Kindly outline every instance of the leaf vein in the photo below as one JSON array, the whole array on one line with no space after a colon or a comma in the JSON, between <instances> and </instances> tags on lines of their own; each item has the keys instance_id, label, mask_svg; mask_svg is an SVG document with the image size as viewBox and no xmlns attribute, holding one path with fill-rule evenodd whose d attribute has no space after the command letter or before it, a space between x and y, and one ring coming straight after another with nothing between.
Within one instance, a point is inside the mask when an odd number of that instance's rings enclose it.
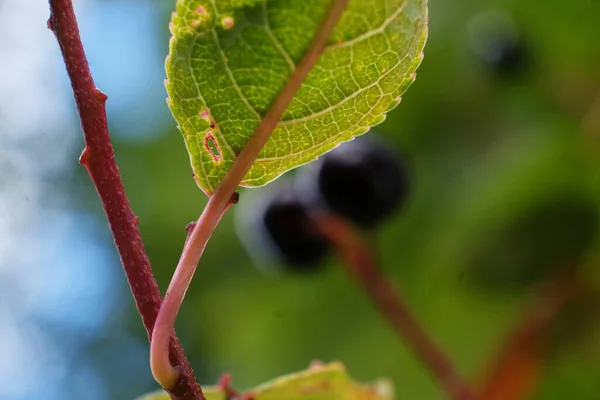
<instances>
[{"instance_id":1,"label":"leaf vein","mask_svg":"<svg viewBox=\"0 0 600 400\"><path fill-rule=\"evenodd\" d=\"M300 123L309 121L324 115L337 109L349 101L355 98L364 92L378 85L383 79L397 68L408 56L406 56L383 74L381 74L377 80L371 84L361 88L355 92L351 95L345 98L339 102L327 108L320 111L304 117L294 119L286 120L279 122L278 127L283 126L287 126L294 125Z\"/></svg>"},{"instance_id":2,"label":"leaf vein","mask_svg":"<svg viewBox=\"0 0 600 400\"><path fill-rule=\"evenodd\" d=\"M401 6L393 13L378 27L353 38L349 40L329 45L325 48L328 50L338 48L348 47L377 35L383 33L388 26L403 12L408 0L405 0Z\"/></svg>"},{"instance_id":3,"label":"leaf vein","mask_svg":"<svg viewBox=\"0 0 600 400\"><path fill-rule=\"evenodd\" d=\"M267 1L269 0L264 0L263 4L263 8L265 21L265 27L267 34L275 46L278 51L283 57L290 68L290 70L293 74L296 68L296 66L290 55L283 47L279 40L277 39L272 30L270 24L267 7Z\"/></svg>"},{"instance_id":4,"label":"leaf vein","mask_svg":"<svg viewBox=\"0 0 600 400\"><path fill-rule=\"evenodd\" d=\"M206 101L202 95L198 81L196 76L193 72L191 64L192 57L191 57L197 38L205 35L196 35L191 42L186 59L188 68L196 89L196 91L200 100L204 105L207 109L210 115L212 116L212 113ZM221 129L215 129L216 132L221 144L233 155L235 155L235 153L220 130ZM192 115L185 120L186 124L192 119ZM205 173L205 177L208 181L208 177ZM200 152L201 150L200 146L199 148Z\"/></svg>"},{"instance_id":5,"label":"leaf vein","mask_svg":"<svg viewBox=\"0 0 600 400\"><path fill-rule=\"evenodd\" d=\"M229 65L224 51L221 45L219 38L215 29L212 29L213 37L218 52L220 56L224 66L225 71L228 76L229 77L233 87L236 91L241 100L245 105L249 111L257 117L258 121L262 120L262 117L250 103L241 90L237 82ZM212 3L215 10L217 10L215 0L211 0Z\"/></svg>"}]
</instances>

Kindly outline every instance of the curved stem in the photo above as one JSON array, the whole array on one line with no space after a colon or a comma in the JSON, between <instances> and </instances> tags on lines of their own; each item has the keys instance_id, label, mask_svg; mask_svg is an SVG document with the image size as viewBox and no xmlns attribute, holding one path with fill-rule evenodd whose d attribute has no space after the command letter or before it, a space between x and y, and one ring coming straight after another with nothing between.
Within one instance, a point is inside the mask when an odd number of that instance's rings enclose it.
<instances>
[{"instance_id":1,"label":"curved stem","mask_svg":"<svg viewBox=\"0 0 600 400\"><path fill-rule=\"evenodd\" d=\"M396 331L401 336L406 340L415 352L438 380L450 398L456 400L473 400L477 398L471 388L461 379L453 365L440 348L439 349L412 315L397 291L383 274L374 260L369 247L355 230L343 218L330 214L313 216L317 227L328 239L334 246L349 272L363 287L383 315Z\"/></svg>"},{"instance_id":2,"label":"curved stem","mask_svg":"<svg viewBox=\"0 0 600 400\"><path fill-rule=\"evenodd\" d=\"M249 170L276 127L288 105L312 68L320 57L334 28L346 7L349 0L333 0L305 55L292 74L249 140L234 162L231 168L214 192L186 243L181 257L158 314L151 341L150 362L153 375L157 382L167 389L174 387L178 378L178 372L169 362L169 341L179 309L206 244L217 226L232 195Z\"/></svg>"}]
</instances>

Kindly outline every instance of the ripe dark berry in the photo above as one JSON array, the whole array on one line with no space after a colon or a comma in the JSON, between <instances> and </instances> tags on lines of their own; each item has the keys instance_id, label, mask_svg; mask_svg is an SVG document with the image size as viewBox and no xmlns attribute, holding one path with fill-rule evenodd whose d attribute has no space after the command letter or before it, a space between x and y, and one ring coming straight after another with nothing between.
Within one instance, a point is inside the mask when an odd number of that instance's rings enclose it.
<instances>
[{"instance_id":1,"label":"ripe dark berry","mask_svg":"<svg viewBox=\"0 0 600 400\"><path fill-rule=\"evenodd\" d=\"M263 218L265 228L274 244L289 264L300 266L308 266L315 265L324 258L328 249L328 244L325 238L319 235L311 221L304 205L300 203L291 190L285 190L273 198L265 211Z\"/></svg>"},{"instance_id":2,"label":"ripe dark berry","mask_svg":"<svg viewBox=\"0 0 600 400\"><path fill-rule=\"evenodd\" d=\"M387 217L406 200L409 188L409 175L406 166L402 164L396 154L383 144L369 137L362 137L349 142L345 143L322 158L317 165L316 182L318 192L323 203L326 207L362 227L369 228L373 227Z\"/></svg>"},{"instance_id":3,"label":"ripe dark berry","mask_svg":"<svg viewBox=\"0 0 600 400\"><path fill-rule=\"evenodd\" d=\"M486 63L499 75L508 75L519 71L522 65L522 61L524 60L524 50L520 43L499 37L493 40L488 44L488 48L484 55Z\"/></svg>"},{"instance_id":4,"label":"ripe dark berry","mask_svg":"<svg viewBox=\"0 0 600 400\"><path fill-rule=\"evenodd\" d=\"M252 209L241 210L246 214L251 212L250 219L245 216L240 216L248 221L241 226L239 235L252 255L261 255L257 261L258 265L270 267L268 258L284 261L289 267L299 271L315 269L329 252L329 242L319 233L309 216L307 208L298 198L290 185L278 183L270 192L263 192L261 197L252 205Z\"/></svg>"}]
</instances>

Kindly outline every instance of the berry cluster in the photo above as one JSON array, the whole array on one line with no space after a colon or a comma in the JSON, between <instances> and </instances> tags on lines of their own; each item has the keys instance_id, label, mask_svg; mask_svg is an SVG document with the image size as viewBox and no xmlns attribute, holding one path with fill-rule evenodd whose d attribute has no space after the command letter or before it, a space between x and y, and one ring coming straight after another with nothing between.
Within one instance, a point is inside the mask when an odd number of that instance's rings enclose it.
<instances>
[{"instance_id":1,"label":"berry cluster","mask_svg":"<svg viewBox=\"0 0 600 400\"><path fill-rule=\"evenodd\" d=\"M275 185L275 190L262 192L258 207L243 212L253 214L241 230L240 235L246 244L250 253L267 252L275 255L293 269L304 270L313 268L328 255L330 246L328 241L315 226L313 216L317 213L335 213L363 229L373 229L378 225L406 200L409 186L409 176L407 167L386 145L372 138L361 137L338 147L296 175L294 180ZM249 230L257 233L249 240L244 240L249 235Z\"/></svg>"}]
</instances>

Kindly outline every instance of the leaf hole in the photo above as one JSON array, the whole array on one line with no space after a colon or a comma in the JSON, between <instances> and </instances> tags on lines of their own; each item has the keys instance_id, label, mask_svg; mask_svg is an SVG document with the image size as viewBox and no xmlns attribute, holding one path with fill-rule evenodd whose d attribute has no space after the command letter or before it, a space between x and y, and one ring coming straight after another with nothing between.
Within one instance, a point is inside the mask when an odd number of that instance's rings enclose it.
<instances>
[{"instance_id":1,"label":"leaf hole","mask_svg":"<svg viewBox=\"0 0 600 400\"><path fill-rule=\"evenodd\" d=\"M213 158L214 162L219 162L222 158L219 145L212 131L209 131L206 135L204 140L204 144L206 149Z\"/></svg>"}]
</instances>

